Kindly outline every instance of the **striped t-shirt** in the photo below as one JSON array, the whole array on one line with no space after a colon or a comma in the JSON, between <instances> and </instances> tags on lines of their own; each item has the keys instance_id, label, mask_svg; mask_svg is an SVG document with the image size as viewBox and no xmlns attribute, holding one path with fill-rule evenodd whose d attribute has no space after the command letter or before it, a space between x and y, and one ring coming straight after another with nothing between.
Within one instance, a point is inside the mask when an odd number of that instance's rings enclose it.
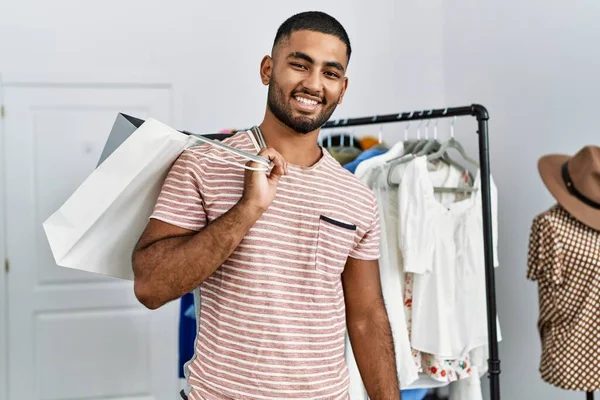
<instances>
[{"instance_id":1,"label":"striped t-shirt","mask_svg":"<svg viewBox=\"0 0 600 400\"><path fill-rule=\"evenodd\" d=\"M379 220L376 200L370 189L344 168L324 149L322 158L312 167L288 166L289 174L281 177L273 203L254 225L225 263L200 285L201 307L194 359L189 365L190 399L348 399L349 380L344 355L346 323L344 297L341 276L348 257L370 260L379 258ZM151 217L183 228L198 231L233 207L242 196L245 169L217 159L224 158L246 164L242 158L208 143L185 150L170 170ZM240 132L222 141L229 145L255 154L257 149L249 132Z\"/></svg>"}]
</instances>

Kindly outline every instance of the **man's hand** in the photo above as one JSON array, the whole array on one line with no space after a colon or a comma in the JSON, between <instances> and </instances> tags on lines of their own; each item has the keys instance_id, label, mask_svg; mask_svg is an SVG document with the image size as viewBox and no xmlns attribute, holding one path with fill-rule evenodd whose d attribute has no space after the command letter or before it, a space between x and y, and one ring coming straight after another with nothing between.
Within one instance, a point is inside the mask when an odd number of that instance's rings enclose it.
<instances>
[{"instance_id":1,"label":"man's hand","mask_svg":"<svg viewBox=\"0 0 600 400\"><path fill-rule=\"evenodd\" d=\"M258 155L269 159L274 165L270 173L261 171L256 171L246 170L245 177L244 189L241 201L244 204L255 208L263 212L270 206L275 197L277 185L281 176L288 173L287 164L281 155L275 150L271 148L265 148ZM247 165L257 169L262 166L260 164L251 161Z\"/></svg>"}]
</instances>

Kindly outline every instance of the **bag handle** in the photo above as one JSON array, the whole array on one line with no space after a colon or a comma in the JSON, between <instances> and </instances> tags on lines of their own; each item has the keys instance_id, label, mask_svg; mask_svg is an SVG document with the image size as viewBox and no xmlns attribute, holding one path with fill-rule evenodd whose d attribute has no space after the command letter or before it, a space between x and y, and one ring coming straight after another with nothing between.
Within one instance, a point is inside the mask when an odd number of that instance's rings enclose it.
<instances>
[{"instance_id":1,"label":"bag handle","mask_svg":"<svg viewBox=\"0 0 600 400\"><path fill-rule=\"evenodd\" d=\"M264 137L259 127L257 126L253 126L248 132L249 136L253 143L257 151L258 152L267 147L265 142Z\"/></svg>"}]
</instances>

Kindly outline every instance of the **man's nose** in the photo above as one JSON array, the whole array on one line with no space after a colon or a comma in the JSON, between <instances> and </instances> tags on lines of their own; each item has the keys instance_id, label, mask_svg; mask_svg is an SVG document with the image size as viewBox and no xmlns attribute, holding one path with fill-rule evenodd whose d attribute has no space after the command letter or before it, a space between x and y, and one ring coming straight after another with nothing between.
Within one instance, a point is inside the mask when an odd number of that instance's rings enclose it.
<instances>
[{"instance_id":1,"label":"man's nose","mask_svg":"<svg viewBox=\"0 0 600 400\"><path fill-rule=\"evenodd\" d=\"M321 97L323 91L323 87L322 76L320 72L314 70L304 79L303 83L304 87L310 91L312 95L316 96Z\"/></svg>"}]
</instances>

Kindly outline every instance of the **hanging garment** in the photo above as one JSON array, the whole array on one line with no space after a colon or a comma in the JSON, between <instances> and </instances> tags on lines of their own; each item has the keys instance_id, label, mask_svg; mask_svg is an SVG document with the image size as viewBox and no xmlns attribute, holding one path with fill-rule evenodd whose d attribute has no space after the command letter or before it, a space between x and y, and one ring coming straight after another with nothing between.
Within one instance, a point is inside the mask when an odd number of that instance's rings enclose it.
<instances>
[{"instance_id":1,"label":"hanging garment","mask_svg":"<svg viewBox=\"0 0 600 400\"><path fill-rule=\"evenodd\" d=\"M485 260L483 247L481 190L476 191L470 198L456 202L439 202L434 196L434 185L428 171L426 157L420 156L409 162L400 184L399 197L399 209L400 233L398 238L405 270L415 274L413 288L411 346L419 351L450 359L464 357L471 350L487 344L487 320L485 282ZM492 224L494 232L493 245L497 249L497 195L495 186L491 178ZM479 171L473 187L480 188ZM494 250L494 266L498 265L496 253Z\"/></svg>"},{"instance_id":2,"label":"hanging garment","mask_svg":"<svg viewBox=\"0 0 600 400\"><path fill-rule=\"evenodd\" d=\"M380 270L383 293L393 334L396 354L399 381L404 392L408 387L412 389L440 387L448 384L449 380L445 379L434 379L428 376L434 374L427 370L420 377L419 372L420 362L416 363L411 349L403 296L405 279L402 263L402 257L398 245L399 226L398 221L398 187L390 187L387 183L387 175L386 162L389 157L384 154L362 162L359 166L368 163L373 164L361 174L364 182L372 188L379 205L381 225L381 245ZM432 178L436 186L454 187L459 186L463 178L460 171L454 171L452 178L448 179L450 166L444 163L436 163L431 165ZM351 396L352 400L367 399L367 395L350 347L347 341L347 359L350 372ZM456 194L446 193L435 193L435 197L440 201L448 201L455 198ZM407 165L403 164L397 168L397 173L402 174ZM445 372L437 371L438 376L445 375L450 369L446 367ZM439 362L445 363L446 359Z\"/></svg>"},{"instance_id":3,"label":"hanging garment","mask_svg":"<svg viewBox=\"0 0 600 400\"><path fill-rule=\"evenodd\" d=\"M362 149L366 151L367 150L372 148L380 144L378 138L371 136L364 136L359 139Z\"/></svg>"},{"instance_id":4,"label":"hanging garment","mask_svg":"<svg viewBox=\"0 0 600 400\"><path fill-rule=\"evenodd\" d=\"M354 173L356 169L360 163L366 160L385 153L389 150L385 148L377 148L373 149L367 150L363 152L354 160L350 162L343 165L343 167L353 173Z\"/></svg>"},{"instance_id":5,"label":"hanging garment","mask_svg":"<svg viewBox=\"0 0 600 400\"><path fill-rule=\"evenodd\" d=\"M178 374L179 378L185 378L184 366L192 358L194 351L194 340L196 336L197 329L195 315L189 316L188 309L193 306L194 300L192 293L188 293L180 299L179 333L179 338L178 342L179 346L178 369Z\"/></svg>"},{"instance_id":6,"label":"hanging garment","mask_svg":"<svg viewBox=\"0 0 600 400\"><path fill-rule=\"evenodd\" d=\"M408 390L402 390L401 392L401 396L402 400L422 400L426 397L429 390L427 389L410 389Z\"/></svg>"},{"instance_id":7,"label":"hanging garment","mask_svg":"<svg viewBox=\"0 0 600 400\"><path fill-rule=\"evenodd\" d=\"M355 174L358 179L370 186L368 183L369 181L369 176L374 170L374 166L383 166L389 160L400 156L404 154L404 146L403 142L398 142L392 146L392 147L389 151L378 156L373 157L363 161L356 167Z\"/></svg>"},{"instance_id":8,"label":"hanging garment","mask_svg":"<svg viewBox=\"0 0 600 400\"><path fill-rule=\"evenodd\" d=\"M343 165L351 162L361 155L361 150L354 147L333 147L328 149L328 150L331 155L339 164Z\"/></svg>"},{"instance_id":9,"label":"hanging garment","mask_svg":"<svg viewBox=\"0 0 600 400\"><path fill-rule=\"evenodd\" d=\"M575 219L561 205L556 205L535 217L532 223L529 242L527 278L537 282L539 291L539 313L538 326L542 347L542 352L539 369L543 380L558 387L571 390L591 391L600 390L600 290L600 232Z\"/></svg>"},{"instance_id":10,"label":"hanging garment","mask_svg":"<svg viewBox=\"0 0 600 400\"><path fill-rule=\"evenodd\" d=\"M369 260L379 259L379 216L374 195L324 150L321 159L310 168L288 164L289 173L280 178L275 199L268 209L253 226L233 253L201 286L202 300L194 359L189 365L191 390L188 394L189 399L255 397L279 399L305 397L343 398L348 390L348 372L344 356L345 313L341 275L348 257ZM220 153L220 149L201 146L185 150L168 173L152 217L185 228L198 231L225 213L240 200L243 192L244 172L205 154ZM248 151L255 149L251 139L242 132L224 140L226 144Z\"/></svg>"},{"instance_id":11,"label":"hanging garment","mask_svg":"<svg viewBox=\"0 0 600 400\"><path fill-rule=\"evenodd\" d=\"M413 382L418 379L418 371L410 355L411 350L403 307L402 292L402 272L398 267L400 263L397 251L393 251L396 241L392 226L387 225L394 220L394 208L390 208L387 202L387 197L385 178L382 168L374 167L373 171L362 176L367 179L377 200L380 217L380 231L381 229L379 267L380 271L382 288L394 341L397 371L401 389L405 388ZM354 400L366 400L368 397L359 372L348 338L346 338L346 358L348 365L350 377L350 398ZM362 162L368 162L378 157L376 157ZM378 190L381 184L382 190Z\"/></svg>"},{"instance_id":12,"label":"hanging garment","mask_svg":"<svg viewBox=\"0 0 600 400\"><path fill-rule=\"evenodd\" d=\"M320 137L320 142L322 142L323 146L329 149L335 147L353 147L361 151L366 150L366 149L362 147L360 140L350 133L337 133L326 136Z\"/></svg>"}]
</instances>

